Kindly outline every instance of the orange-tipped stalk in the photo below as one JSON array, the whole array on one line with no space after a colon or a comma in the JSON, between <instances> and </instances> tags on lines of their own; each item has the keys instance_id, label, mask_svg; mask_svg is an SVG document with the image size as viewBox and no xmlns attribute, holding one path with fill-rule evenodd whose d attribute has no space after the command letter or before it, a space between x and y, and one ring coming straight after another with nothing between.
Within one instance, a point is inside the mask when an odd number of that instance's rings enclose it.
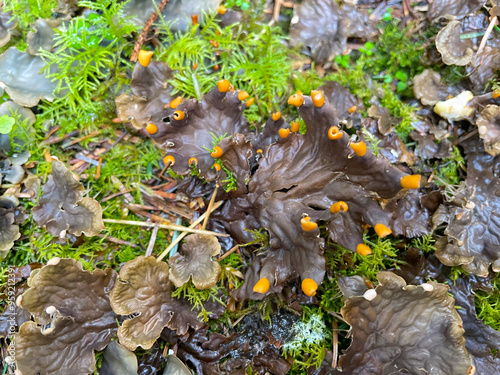
<instances>
[{"instance_id":1,"label":"orange-tipped stalk","mask_svg":"<svg viewBox=\"0 0 500 375\"><path fill-rule=\"evenodd\" d=\"M194 163L196 165L198 165L198 161L197 158L193 157L192 157L188 160L188 164L190 165Z\"/></svg>"},{"instance_id":2,"label":"orange-tipped stalk","mask_svg":"<svg viewBox=\"0 0 500 375\"><path fill-rule=\"evenodd\" d=\"M289 105L293 105L297 107L299 107L303 104L304 100L303 96L301 93L297 92L297 93L289 97L288 102Z\"/></svg>"},{"instance_id":3,"label":"orange-tipped stalk","mask_svg":"<svg viewBox=\"0 0 500 375\"><path fill-rule=\"evenodd\" d=\"M165 165L165 166L170 167L174 165L175 163L175 159L172 155L168 155L164 157L163 161Z\"/></svg>"},{"instance_id":4,"label":"orange-tipped stalk","mask_svg":"<svg viewBox=\"0 0 500 375\"><path fill-rule=\"evenodd\" d=\"M268 279L264 277L263 277L255 284L253 288L253 292L262 294L267 293L270 287L270 283Z\"/></svg>"},{"instance_id":5,"label":"orange-tipped stalk","mask_svg":"<svg viewBox=\"0 0 500 375\"><path fill-rule=\"evenodd\" d=\"M337 140L341 138L342 138L343 134L339 129L337 126L331 126L328 131L328 135L329 139L333 140Z\"/></svg>"},{"instance_id":6,"label":"orange-tipped stalk","mask_svg":"<svg viewBox=\"0 0 500 375\"><path fill-rule=\"evenodd\" d=\"M304 231L308 232L317 229L318 225L317 223L310 221L310 217L308 216L306 216L301 219L301 226Z\"/></svg>"},{"instance_id":7,"label":"orange-tipped stalk","mask_svg":"<svg viewBox=\"0 0 500 375\"><path fill-rule=\"evenodd\" d=\"M290 133L290 129L288 128L284 129L286 128L281 128L280 127L279 132L280 137L284 139L287 138Z\"/></svg>"},{"instance_id":8,"label":"orange-tipped stalk","mask_svg":"<svg viewBox=\"0 0 500 375\"><path fill-rule=\"evenodd\" d=\"M191 16L192 21L193 25L198 25L198 16L199 15L195 14Z\"/></svg>"},{"instance_id":9,"label":"orange-tipped stalk","mask_svg":"<svg viewBox=\"0 0 500 375\"><path fill-rule=\"evenodd\" d=\"M241 101L246 100L249 96L248 92L244 91L240 91L238 94L238 99Z\"/></svg>"},{"instance_id":10,"label":"orange-tipped stalk","mask_svg":"<svg viewBox=\"0 0 500 375\"><path fill-rule=\"evenodd\" d=\"M183 98L179 96L173 100L172 101L171 103L170 101L170 106L172 109L176 109L178 105L182 103L183 102Z\"/></svg>"},{"instance_id":11,"label":"orange-tipped stalk","mask_svg":"<svg viewBox=\"0 0 500 375\"><path fill-rule=\"evenodd\" d=\"M344 212L348 211L348 205L346 202L342 201L339 201L331 205L330 210L333 213Z\"/></svg>"},{"instance_id":12,"label":"orange-tipped stalk","mask_svg":"<svg viewBox=\"0 0 500 375\"><path fill-rule=\"evenodd\" d=\"M359 142L351 142L350 145L353 150L355 154L361 157L365 155L367 151L367 147L365 142L361 141Z\"/></svg>"},{"instance_id":13,"label":"orange-tipped stalk","mask_svg":"<svg viewBox=\"0 0 500 375\"><path fill-rule=\"evenodd\" d=\"M216 171L219 172L221 169L221 165L218 163L214 163L213 165L213 169L214 167Z\"/></svg>"},{"instance_id":14,"label":"orange-tipped stalk","mask_svg":"<svg viewBox=\"0 0 500 375\"><path fill-rule=\"evenodd\" d=\"M225 92L229 91L230 87L230 83L228 80L224 79L217 82L217 84L218 89L221 93L225 93Z\"/></svg>"},{"instance_id":15,"label":"orange-tipped stalk","mask_svg":"<svg viewBox=\"0 0 500 375\"><path fill-rule=\"evenodd\" d=\"M148 65L150 64L153 54L155 53L152 51L148 51L140 49L138 56L138 60L140 64L144 67L150 66Z\"/></svg>"},{"instance_id":16,"label":"orange-tipped stalk","mask_svg":"<svg viewBox=\"0 0 500 375\"><path fill-rule=\"evenodd\" d=\"M357 111L357 106L352 106L346 111L351 114Z\"/></svg>"},{"instance_id":17,"label":"orange-tipped stalk","mask_svg":"<svg viewBox=\"0 0 500 375\"><path fill-rule=\"evenodd\" d=\"M420 187L421 181L421 176L419 175L408 175L401 178L400 183L403 188L410 189L417 189Z\"/></svg>"},{"instance_id":18,"label":"orange-tipped stalk","mask_svg":"<svg viewBox=\"0 0 500 375\"><path fill-rule=\"evenodd\" d=\"M500 97L500 91L495 91L497 90L493 91L492 96L493 99L498 99L496 98Z\"/></svg>"},{"instance_id":19,"label":"orange-tipped stalk","mask_svg":"<svg viewBox=\"0 0 500 375\"><path fill-rule=\"evenodd\" d=\"M218 14L223 15L225 14L227 10L225 6L221 5L219 7L218 5L217 12Z\"/></svg>"},{"instance_id":20,"label":"orange-tipped stalk","mask_svg":"<svg viewBox=\"0 0 500 375\"><path fill-rule=\"evenodd\" d=\"M153 134L157 133L158 129L156 125L152 123L148 123L145 129L149 134Z\"/></svg>"},{"instance_id":21,"label":"orange-tipped stalk","mask_svg":"<svg viewBox=\"0 0 500 375\"><path fill-rule=\"evenodd\" d=\"M322 107L325 101L324 96L322 92L318 90L312 90L311 92L311 96L313 103L316 107Z\"/></svg>"},{"instance_id":22,"label":"orange-tipped stalk","mask_svg":"<svg viewBox=\"0 0 500 375\"><path fill-rule=\"evenodd\" d=\"M391 230L386 226L383 224L379 224L381 223L374 225L374 229L377 234L380 238L383 238L391 234L392 234L392 230Z\"/></svg>"},{"instance_id":23,"label":"orange-tipped stalk","mask_svg":"<svg viewBox=\"0 0 500 375\"><path fill-rule=\"evenodd\" d=\"M300 129L300 124L297 122L291 122L291 131L295 133L299 131Z\"/></svg>"},{"instance_id":24,"label":"orange-tipped stalk","mask_svg":"<svg viewBox=\"0 0 500 375\"><path fill-rule=\"evenodd\" d=\"M255 100L254 98L251 98L246 101L246 106L249 107L253 104Z\"/></svg>"},{"instance_id":25,"label":"orange-tipped stalk","mask_svg":"<svg viewBox=\"0 0 500 375\"><path fill-rule=\"evenodd\" d=\"M315 296L318 288L317 284L313 279L307 278L302 281L301 286L302 290L304 294L310 297Z\"/></svg>"},{"instance_id":26,"label":"orange-tipped stalk","mask_svg":"<svg viewBox=\"0 0 500 375\"><path fill-rule=\"evenodd\" d=\"M262 154L263 152L263 150L261 149L257 149L257 151L255 152Z\"/></svg>"},{"instance_id":27,"label":"orange-tipped stalk","mask_svg":"<svg viewBox=\"0 0 500 375\"><path fill-rule=\"evenodd\" d=\"M220 146L216 146L215 145L214 150L211 154L212 157L215 158L219 158L223 155L223 151L221 147Z\"/></svg>"},{"instance_id":28,"label":"orange-tipped stalk","mask_svg":"<svg viewBox=\"0 0 500 375\"><path fill-rule=\"evenodd\" d=\"M273 112L272 117L273 121L278 121L281 117L281 112L279 111L274 113Z\"/></svg>"},{"instance_id":29,"label":"orange-tipped stalk","mask_svg":"<svg viewBox=\"0 0 500 375\"><path fill-rule=\"evenodd\" d=\"M372 252L370 248L367 245L363 244L358 244L356 248L356 252L361 255L364 256L370 255Z\"/></svg>"},{"instance_id":30,"label":"orange-tipped stalk","mask_svg":"<svg viewBox=\"0 0 500 375\"><path fill-rule=\"evenodd\" d=\"M173 118L178 121L183 120L185 116L184 112L179 110L176 110L173 114Z\"/></svg>"}]
</instances>

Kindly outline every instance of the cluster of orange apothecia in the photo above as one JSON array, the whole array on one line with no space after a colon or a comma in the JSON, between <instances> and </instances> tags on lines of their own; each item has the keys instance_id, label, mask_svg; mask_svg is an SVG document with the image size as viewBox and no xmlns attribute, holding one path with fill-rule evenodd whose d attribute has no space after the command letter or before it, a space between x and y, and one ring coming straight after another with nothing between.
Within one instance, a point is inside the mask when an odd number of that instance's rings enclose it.
<instances>
[{"instance_id":1,"label":"cluster of orange apothecia","mask_svg":"<svg viewBox=\"0 0 500 375\"><path fill-rule=\"evenodd\" d=\"M421 175L409 175L403 177L400 181L402 188L415 189L420 187L421 179ZM305 295L310 296L314 296L318 288L317 282L309 278L302 280L301 287ZM361 141L359 142L350 142L350 146L355 154L361 158L367 153L367 146L365 142ZM312 221L309 216L305 215L301 218L301 227L306 233L318 229L318 224ZM253 289L254 293L266 293L270 287L270 283L268 279L264 277L259 280L255 285ZM313 104L317 107L322 107L325 101L323 93L318 90L311 90L311 97ZM381 239L393 233L385 224L380 223L375 225L374 230ZM342 138L343 133L337 126L333 126L328 129L327 135L329 139L334 141ZM305 102L301 91L289 97L288 104L299 107ZM342 213L348 211L348 206L346 202L340 201L331 205L330 210L333 213ZM279 129L279 133L282 138L287 138L291 131L295 132L299 130L299 123L292 122L290 129L286 128ZM371 249L366 245L361 243L356 246L356 253L365 256L371 254ZM282 114L278 113L273 115L273 120L278 120Z\"/></svg>"},{"instance_id":2,"label":"cluster of orange apothecia","mask_svg":"<svg viewBox=\"0 0 500 375\"><path fill-rule=\"evenodd\" d=\"M402 188L411 189L416 189L420 187L421 181L421 175L408 175L401 178L400 183ZM301 283L301 287L305 295L310 296L314 296L318 288L317 282L309 278L305 278ZM318 229L318 224L310 219L309 215L303 215L300 222L303 231L310 232ZM350 142L349 144L355 154L359 157L365 156L367 152L367 146L365 142L360 141L358 142ZM266 277L262 277L253 287L254 293L267 293L270 287L270 282ZM279 134L281 138L285 139L292 133L298 132L300 127L299 123L295 122L291 122L290 127L279 129ZM311 98L315 107L322 107L325 102L324 94L318 90L311 90ZM339 201L331 205L330 210L333 214L341 214L347 212L349 208L347 203L343 201ZM336 126L332 126L327 130L327 135L330 140L335 141L341 139L344 133ZM393 233L390 228L380 223L374 226L374 230L381 239ZM299 91L288 99L288 104L300 107L304 102L304 98L301 92ZM139 63L144 66L149 66L153 52L144 51L140 51L139 56ZM222 93L235 90L228 80L223 79L217 82L217 88ZM356 248L356 252L363 256L371 254L371 249L363 243L359 243ZM247 107L253 103L253 98L248 99L249 95L246 91L240 91L237 98L241 101L246 101ZM214 158L220 158L224 152L220 146L215 146L211 155ZM167 167L175 164L175 158L171 155L167 155L163 160ZM166 106L174 109L182 102L182 98L178 97ZM185 116L184 112L178 110L173 113L174 120L182 120ZM146 126L146 130L149 134L153 134L157 132L157 127L151 123ZM278 121L281 117L281 112L276 112L272 114L273 121ZM187 163L191 164L197 164L198 160L192 156ZM214 163L213 167L218 171L222 168L219 163ZM355 112L357 108L353 108L350 112ZM261 148L257 152L262 153Z\"/></svg>"}]
</instances>

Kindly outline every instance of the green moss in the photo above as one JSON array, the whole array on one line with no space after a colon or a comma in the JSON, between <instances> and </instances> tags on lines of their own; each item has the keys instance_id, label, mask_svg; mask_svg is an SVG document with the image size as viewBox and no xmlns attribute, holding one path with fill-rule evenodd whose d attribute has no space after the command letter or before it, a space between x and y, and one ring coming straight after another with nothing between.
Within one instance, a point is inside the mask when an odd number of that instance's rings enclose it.
<instances>
[{"instance_id":1,"label":"green moss","mask_svg":"<svg viewBox=\"0 0 500 375\"><path fill-rule=\"evenodd\" d=\"M482 320L486 324L498 331L500 331L500 274L497 273L495 277L492 282L493 286L493 292L487 292L479 290L475 291L475 302L478 318ZM495 349L500 350L500 345Z\"/></svg>"},{"instance_id":2,"label":"green moss","mask_svg":"<svg viewBox=\"0 0 500 375\"><path fill-rule=\"evenodd\" d=\"M463 178L464 173L466 170L464 157L462 155L460 150L457 146L453 146L452 152L450 157L444 159L435 165L434 168L437 171L435 180L435 184L439 186L458 185Z\"/></svg>"},{"instance_id":3,"label":"green moss","mask_svg":"<svg viewBox=\"0 0 500 375\"><path fill-rule=\"evenodd\" d=\"M12 12L12 17L17 20L17 21L22 28L27 28L39 18L45 19L46 18L50 18L52 14L52 9L57 8L58 2L57 0L3 0L3 12Z\"/></svg>"},{"instance_id":4,"label":"green moss","mask_svg":"<svg viewBox=\"0 0 500 375\"><path fill-rule=\"evenodd\" d=\"M417 248L421 250L425 253L431 253L436 251L435 242L436 242L432 233L430 234L419 237L411 239L410 244L410 246Z\"/></svg>"},{"instance_id":5,"label":"green moss","mask_svg":"<svg viewBox=\"0 0 500 375\"><path fill-rule=\"evenodd\" d=\"M263 122L271 112L278 110L280 105L284 103L288 92L291 68L291 61L287 47L282 42L283 35L280 29L273 28L256 21L257 13L245 13L248 22L222 28L214 15L207 15L202 24L194 25L184 33L172 34L167 23L163 22L160 33L164 42L159 49L157 58L176 70L174 78L170 80L175 92L182 92L199 99L215 85L217 81L223 78L228 79L239 90L245 90L259 103L246 111L246 116L254 126Z\"/></svg>"},{"instance_id":6,"label":"green moss","mask_svg":"<svg viewBox=\"0 0 500 375\"><path fill-rule=\"evenodd\" d=\"M207 322L211 313L205 309L204 303L210 300L220 303L225 306L225 303L219 299L219 291L217 286L208 289L200 290L195 287L190 280L190 281L185 284L179 288L176 288L172 293L172 297L179 298L186 298L193 307L191 309L196 309L200 311L198 317Z\"/></svg>"},{"instance_id":7,"label":"green moss","mask_svg":"<svg viewBox=\"0 0 500 375\"><path fill-rule=\"evenodd\" d=\"M297 374L304 373L311 366L318 368L322 363L326 353L326 347L331 345L332 334L325 323L325 319L324 312L319 308L312 306L303 305L303 310L302 319L296 322L291 328L292 339L286 342L282 348L284 358L293 358L292 368L290 370L289 374Z\"/></svg>"},{"instance_id":8,"label":"green moss","mask_svg":"<svg viewBox=\"0 0 500 375\"><path fill-rule=\"evenodd\" d=\"M86 16L79 16L55 30L55 52L41 51L41 55L47 62L45 71L51 79L57 81L55 92L57 99L50 103L45 101L41 106L44 118L49 118L57 121L61 126L63 130L69 131L83 124L90 126L103 118L103 114L109 113L114 110L113 98L107 99L108 93L117 91L124 82L123 78L125 69L131 67L130 62L122 57L122 53L129 56L132 46L126 39L137 28L124 17L122 11L125 3L119 3L112 0L104 0L99 2L80 1L79 5L97 11ZM57 66L57 70L52 69Z\"/></svg>"}]
</instances>

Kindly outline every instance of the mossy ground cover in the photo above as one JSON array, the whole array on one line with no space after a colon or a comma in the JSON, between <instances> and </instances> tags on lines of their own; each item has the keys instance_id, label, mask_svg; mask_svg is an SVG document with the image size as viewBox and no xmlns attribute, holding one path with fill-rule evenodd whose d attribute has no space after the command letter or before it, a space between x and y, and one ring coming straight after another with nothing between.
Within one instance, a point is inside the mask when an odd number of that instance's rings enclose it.
<instances>
[{"instance_id":1,"label":"mossy ground cover","mask_svg":"<svg viewBox=\"0 0 500 375\"><path fill-rule=\"evenodd\" d=\"M296 111L285 103L289 95L299 90L306 94L326 80L334 80L345 86L367 106L376 91L381 104L394 116L402 119L395 131L410 150L416 147L408 137L418 116L411 87L414 76L429 66L425 56L427 34L412 23L403 24L388 12L378 26L380 37L336 58L326 74L297 50L290 49L285 42L291 10L283 7L281 21L276 23L263 22L265 2L225 1L226 7L242 11L242 21L236 26L222 27L217 21L217 14L207 15L202 23L190 26L185 32L170 32L169 24L160 20L154 42L147 43L143 48L155 50L155 59L166 62L175 72L169 83L176 92L199 99L224 78L241 90L246 90L255 101L244 113L255 129L260 127L272 113L279 110L285 118L295 119ZM150 140L142 138L133 143L122 137L127 130L124 125L113 122L115 115L114 99L128 87L133 66L129 58L140 29L122 16L122 3L109 0L80 2L80 6L95 10L90 16L78 15L58 30L55 35L56 51L41 54L49 70L51 65L59 66L59 72L50 74L58 83L54 102L42 101L37 108L34 132L13 113L14 123L11 133L13 151L28 150L31 154L29 172L37 175L44 183L51 169L46 155L52 155L67 163L75 159L76 154L83 151L96 152L101 142L107 141L113 145L102 157L102 166L91 165L80 176L88 195L101 202L105 219L144 221L147 217L128 208L127 204L145 205L140 186L152 186L175 181L161 175L161 152ZM336 334L342 350L350 344L346 336L348 326L340 318L339 311L343 304L335 275L358 275L373 283L378 271L397 267L404 262L402 254L410 246L421 248L426 254L435 251L435 236L430 235L414 239L392 237L381 239L367 228L364 241L372 248L372 256L364 257L330 243L326 244L327 276L317 295L317 303L312 306L304 305L301 319L294 325L295 339L283 348L283 357L294 360L290 374L303 374L310 366L322 364L326 349L331 350ZM144 253L150 243L151 228L133 228L120 224L108 224L99 237L80 239L77 244L67 241L55 242L45 229L37 227L31 215L20 229L22 236L2 262L1 281L5 285L8 265L20 266L35 262L44 263L56 256L81 260L86 269L109 267L117 269L126 262ZM228 303L230 290L241 285L240 271L245 265L236 252L221 262L222 276L214 288L201 291L189 283L176 290L173 295L186 297L215 332L246 313L256 313L268 320L283 303L270 298L260 302L248 302L212 321L201 303L209 299L221 304ZM49 17L57 1L5 1L4 9L12 12L19 25L19 32L0 52L12 46L25 50L25 36L36 19ZM456 145L450 158L425 162L420 168L434 168L437 172L436 186L453 186L463 180L466 167L461 148ZM493 280L495 293L478 292L476 300L479 318L495 329L500 329L500 278ZM158 231L153 252L159 254L172 242L172 232ZM433 69L442 72L445 82L453 82L463 77L463 71L434 64ZM255 234L255 242L246 245L256 251L265 251L267 238L260 232ZM28 214L37 202L22 198L21 204ZM224 187L228 192L235 184L230 175ZM455 278L465 273L459 266L452 270ZM69 147L64 143L81 137L87 137ZM127 191L133 200L127 203L120 191ZM330 330L334 320L338 330ZM374 139L370 146L375 150L377 146ZM9 100L5 93L0 102ZM60 136L61 142L51 142ZM74 131L73 137L63 138Z\"/></svg>"}]
</instances>

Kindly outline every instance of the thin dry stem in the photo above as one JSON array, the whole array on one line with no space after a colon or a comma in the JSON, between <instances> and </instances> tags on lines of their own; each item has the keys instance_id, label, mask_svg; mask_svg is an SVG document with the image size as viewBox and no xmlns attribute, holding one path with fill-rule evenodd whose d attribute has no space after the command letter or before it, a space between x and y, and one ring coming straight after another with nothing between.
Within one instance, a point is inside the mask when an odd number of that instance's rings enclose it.
<instances>
[{"instance_id":1,"label":"thin dry stem","mask_svg":"<svg viewBox=\"0 0 500 375\"><path fill-rule=\"evenodd\" d=\"M159 224L157 223L155 223L154 229L153 229L148 247L145 254L146 257L150 256L152 253L152 251L156 242L157 235L159 228Z\"/></svg>"},{"instance_id":2,"label":"thin dry stem","mask_svg":"<svg viewBox=\"0 0 500 375\"><path fill-rule=\"evenodd\" d=\"M207 215L206 216L202 226L202 230L205 230L207 225L210 214L211 211L215 201L215 199L219 186L220 185L216 184L214 191L210 200L209 205L206 211L210 213Z\"/></svg>"},{"instance_id":3,"label":"thin dry stem","mask_svg":"<svg viewBox=\"0 0 500 375\"><path fill-rule=\"evenodd\" d=\"M230 255L237 250L238 250L241 245L236 245L228 251L218 259L218 262L220 262L224 259L228 257Z\"/></svg>"},{"instance_id":4,"label":"thin dry stem","mask_svg":"<svg viewBox=\"0 0 500 375\"><path fill-rule=\"evenodd\" d=\"M158 19L159 15L164 9L170 0L162 0L157 9L154 10L150 16L136 42L133 49L130 60L133 62L136 62L138 57L139 52L141 49L149 30L154 22Z\"/></svg>"},{"instance_id":5,"label":"thin dry stem","mask_svg":"<svg viewBox=\"0 0 500 375\"><path fill-rule=\"evenodd\" d=\"M228 237L229 235L206 230L194 229L194 226L186 227L174 224L163 224L147 222L110 219L103 219L103 222L108 223L136 226L145 227L155 227L157 224L159 228L164 229L175 230L185 232L203 234L207 234L222 237ZM201 216L204 218L204 215Z\"/></svg>"},{"instance_id":6,"label":"thin dry stem","mask_svg":"<svg viewBox=\"0 0 500 375\"><path fill-rule=\"evenodd\" d=\"M493 17L481 41L480 45L476 53L476 59L480 54L486 45L488 39L494 27L497 23L497 16ZM476 60L476 63L476 64L481 65L482 61L478 64Z\"/></svg>"}]
</instances>

